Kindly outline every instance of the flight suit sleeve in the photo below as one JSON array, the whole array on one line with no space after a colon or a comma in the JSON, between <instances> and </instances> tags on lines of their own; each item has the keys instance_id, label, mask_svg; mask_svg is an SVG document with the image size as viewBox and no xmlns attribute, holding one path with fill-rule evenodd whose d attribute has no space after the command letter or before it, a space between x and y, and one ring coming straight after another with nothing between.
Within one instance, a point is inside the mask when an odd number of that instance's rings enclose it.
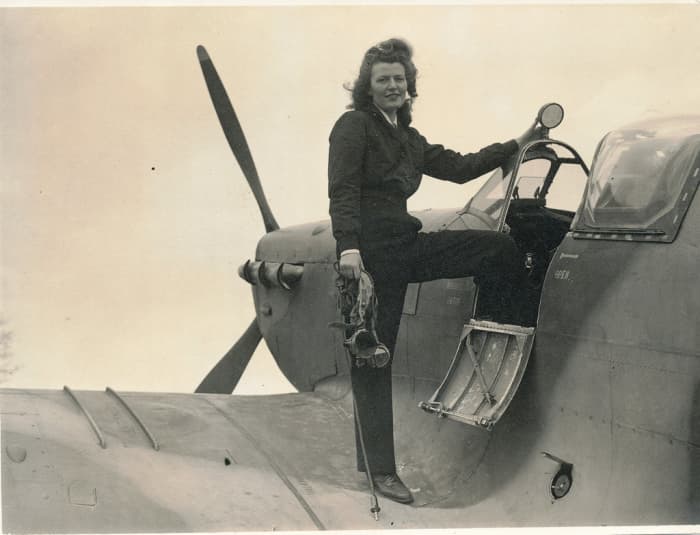
<instances>
[{"instance_id":1,"label":"flight suit sleeve","mask_svg":"<svg viewBox=\"0 0 700 535\"><path fill-rule=\"evenodd\" d=\"M475 153L461 154L438 144L430 144L424 137L420 135L423 146L423 173L438 179L446 180L462 184L493 170L505 164L509 158L517 152L519 143L514 139L504 143L496 143L488 146Z\"/></svg>"},{"instance_id":2,"label":"flight suit sleeve","mask_svg":"<svg viewBox=\"0 0 700 535\"><path fill-rule=\"evenodd\" d=\"M361 227L360 216L360 202L363 172L367 145L367 136L365 120L359 112L346 112L336 123L330 134L330 141L328 165L328 193L330 201L329 208L333 231L339 251L350 249L359 249L359 239Z\"/></svg>"}]
</instances>

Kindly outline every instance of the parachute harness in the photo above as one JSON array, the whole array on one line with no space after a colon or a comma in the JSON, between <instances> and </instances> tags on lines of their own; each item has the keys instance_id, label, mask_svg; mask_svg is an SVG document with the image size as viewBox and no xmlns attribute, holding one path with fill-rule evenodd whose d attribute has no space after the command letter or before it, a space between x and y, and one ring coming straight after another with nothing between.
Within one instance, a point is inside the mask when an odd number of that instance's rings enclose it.
<instances>
[{"instance_id":1,"label":"parachute harness","mask_svg":"<svg viewBox=\"0 0 700 535\"><path fill-rule=\"evenodd\" d=\"M358 279L347 279L340 274L336 280L336 285L338 293L338 304L344 323L336 323L332 325L344 328L345 334L344 345L349 352L356 367L367 366L379 368L386 366L390 359L390 353L387 347L378 340L376 332L377 300L371 275L363 269Z\"/></svg>"}]
</instances>

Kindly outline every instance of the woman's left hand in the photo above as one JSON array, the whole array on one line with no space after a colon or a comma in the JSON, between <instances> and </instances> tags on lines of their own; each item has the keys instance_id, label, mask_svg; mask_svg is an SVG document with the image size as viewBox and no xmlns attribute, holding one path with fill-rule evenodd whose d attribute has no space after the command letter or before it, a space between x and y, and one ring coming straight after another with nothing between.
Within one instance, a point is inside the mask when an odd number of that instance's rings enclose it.
<instances>
[{"instance_id":1,"label":"woman's left hand","mask_svg":"<svg viewBox=\"0 0 700 535\"><path fill-rule=\"evenodd\" d=\"M542 127L536 119L522 135L515 139L520 149L526 144L533 140L538 139L542 137Z\"/></svg>"}]
</instances>

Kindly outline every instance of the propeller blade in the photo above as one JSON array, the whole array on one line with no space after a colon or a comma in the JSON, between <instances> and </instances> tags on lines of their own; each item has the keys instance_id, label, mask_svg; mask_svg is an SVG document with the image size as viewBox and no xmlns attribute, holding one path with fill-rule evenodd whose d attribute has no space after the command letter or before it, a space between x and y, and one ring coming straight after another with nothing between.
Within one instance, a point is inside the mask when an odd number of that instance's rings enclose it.
<instances>
[{"instance_id":1,"label":"propeller blade","mask_svg":"<svg viewBox=\"0 0 700 535\"><path fill-rule=\"evenodd\" d=\"M222 82L205 48L199 44L197 48L197 53L200 64L208 89L211 99L229 145L242 170L259 206L267 232L278 229L279 227L266 200L255 165L239 121Z\"/></svg>"},{"instance_id":2,"label":"propeller blade","mask_svg":"<svg viewBox=\"0 0 700 535\"><path fill-rule=\"evenodd\" d=\"M242 376L262 336L255 318L240 338L212 369L197 388L194 393L231 394Z\"/></svg>"}]
</instances>

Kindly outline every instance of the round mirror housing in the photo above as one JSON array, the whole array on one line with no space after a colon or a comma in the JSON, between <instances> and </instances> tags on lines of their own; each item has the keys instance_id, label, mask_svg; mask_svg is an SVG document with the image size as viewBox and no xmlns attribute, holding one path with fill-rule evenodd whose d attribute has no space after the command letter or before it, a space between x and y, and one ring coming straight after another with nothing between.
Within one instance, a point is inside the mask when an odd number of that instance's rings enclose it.
<instances>
[{"instance_id":1,"label":"round mirror housing","mask_svg":"<svg viewBox=\"0 0 700 535\"><path fill-rule=\"evenodd\" d=\"M562 122L564 115L563 107L557 103L548 103L541 107L538 113L538 120L545 128L550 129L557 127Z\"/></svg>"}]
</instances>

